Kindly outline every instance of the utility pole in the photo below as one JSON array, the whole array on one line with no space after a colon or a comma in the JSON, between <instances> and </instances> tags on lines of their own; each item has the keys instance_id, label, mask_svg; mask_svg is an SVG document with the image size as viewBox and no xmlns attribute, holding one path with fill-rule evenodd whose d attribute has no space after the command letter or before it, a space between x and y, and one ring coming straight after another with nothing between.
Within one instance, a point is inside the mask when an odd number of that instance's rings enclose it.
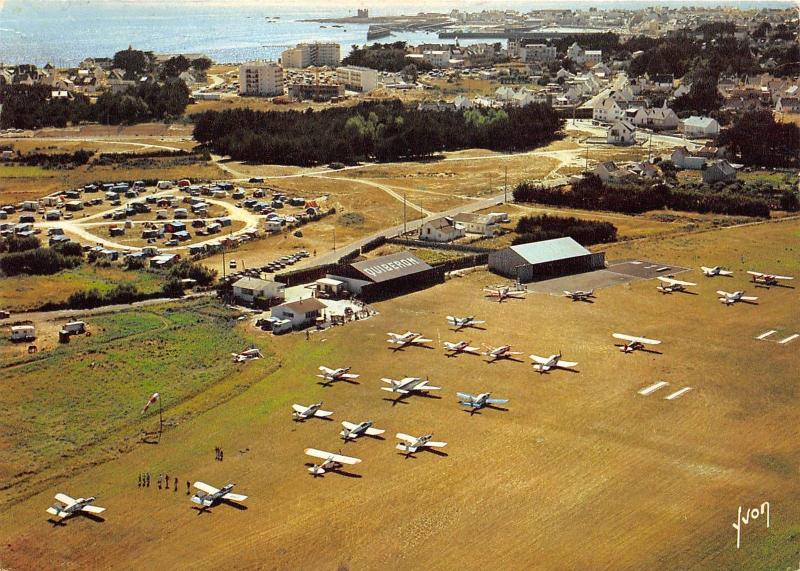
<instances>
[{"instance_id":1,"label":"utility pole","mask_svg":"<svg viewBox=\"0 0 800 571\"><path fill-rule=\"evenodd\" d=\"M333 228L333 251L336 251L336 238L335 225Z\"/></svg>"},{"instance_id":2,"label":"utility pole","mask_svg":"<svg viewBox=\"0 0 800 571\"><path fill-rule=\"evenodd\" d=\"M652 161L652 132L650 132L649 142L648 161L648 162Z\"/></svg>"},{"instance_id":3,"label":"utility pole","mask_svg":"<svg viewBox=\"0 0 800 571\"><path fill-rule=\"evenodd\" d=\"M505 172L504 191L504 204L507 204L507 200L508 180L508 168L506 164L505 168Z\"/></svg>"},{"instance_id":4,"label":"utility pole","mask_svg":"<svg viewBox=\"0 0 800 571\"><path fill-rule=\"evenodd\" d=\"M159 404L159 441L163 430L163 420L162 405L161 403L162 399L160 393L159 396L158 400Z\"/></svg>"},{"instance_id":5,"label":"utility pole","mask_svg":"<svg viewBox=\"0 0 800 571\"><path fill-rule=\"evenodd\" d=\"M586 141L586 148L585 167L585 171L588 171L589 159L589 147L588 138Z\"/></svg>"},{"instance_id":6,"label":"utility pole","mask_svg":"<svg viewBox=\"0 0 800 571\"><path fill-rule=\"evenodd\" d=\"M406 194L404 191L403 198L403 236L405 236L407 232L407 203Z\"/></svg>"},{"instance_id":7,"label":"utility pole","mask_svg":"<svg viewBox=\"0 0 800 571\"><path fill-rule=\"evenodd\" d=\"M223 277L224 279L226 275L226 271L225 252L225 248L223 245L222 252L222 269Z\"/></svg>"}]
</instances>

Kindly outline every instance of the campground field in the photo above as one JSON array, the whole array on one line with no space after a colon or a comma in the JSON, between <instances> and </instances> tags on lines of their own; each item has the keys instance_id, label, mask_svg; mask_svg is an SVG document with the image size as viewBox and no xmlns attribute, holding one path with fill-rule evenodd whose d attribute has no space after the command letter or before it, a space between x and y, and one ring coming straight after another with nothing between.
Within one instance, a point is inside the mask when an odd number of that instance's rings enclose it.
<instances>
[{"instance_id":1,"label":"campground field","mask_svg":"<svg viewBox=\"0 0 800 571\"><path fill-rule=\"evenodd\" d=\"M372 569L376 568L675 569L786 569L800 558L800 527L797 375L799 339L782 345L778 341L800 331L797 288L755 288L746 281L745 269L799 275L800 222L795 219L632 241L608 246L607 259L635 259L693 268L679 277L697 282L696 294L659 294L652 279L601 289L592 305L536 292L501 304L484 299L481 288L501 280L481 270L414 294L377 304L378 316L319 333L271 338L206 301L158 313L171 334L122 343L126 355L94 354L93 337L4 371L3 410L16 410L33 389L73 394L69 417L56 422L44 402L7 420L19 432L1 442L4 465L38 472L28 487L10 485L0 497L0 568L175 568ZM82 466L74 456L107 451L110 445L88 442L114 412L125 417L114 435L134 437L157 416L138 417L144 398L165 383L194 396L178 404L164 403L167 428L159 444L134 444ZM103 523L79 518L53 527L44 511L57 491L77 496L95 495L107 510ZM242 511L223 505L201 515L185 494L186 480L221 486L230 481L248 498ZM523 362L486 363L480 356L445 357L440 343L463 339L480 344L512 344ZM307 446L362 458L349 476L333 473L314 480L305 469ZM392 403L380 377L426 376L443 390L433 396ZM429 434L449 443L443 457L424 452L407 459L394 449L394 433ZM487 410L472 416L458 409L454 391L487 392L510 400L507 411ZM613 345L612 331L661 338L660 353L621 354ZM373 420L387 437L344 444L338 437L341 421ZM318 366L352 366L361 384L321 387L314 375ZM534 373L527 354L549 355L561 351L580 372ZM432 338L431 348L387 349L385 332L419 331ZM320 402L334 419L292 423L290 404ZM759 506L770 502L770 528L762 518L743 525L741 549L736 550L736 512ZM473 314L487 321L485 330L450 331L444 316ZM230 352L252 341L268 358L243 365L230 364ZM722 306L717 291L743 289L759 298L758 305ZM75 372L57 381L67 362L86 365L96 359L110 367L83 379ZM49 448L49 464L15 452L25 439ZM725 265L736 271L733 278L704 278L699 265ZM62 430L74 455L63 465L51 438ZM177 493L154 487L158 472L181 479ZM132 311L125 330L138 331L150 316ZM137 488L137 474L151 472L154 486ZM201 371L213 371L213 378L180 388ZM662 380L670 386L645 395L638 392ZM224 462L213 461L216 445L225 451ZM170 355L169 366L158 366L162 351ZM769 329L777 333L763 341L755 338ZM685 387L692 389L670 400L665 398ZM70 436L77 422L84 438ZM198 398L205 405L187 414Z\"/></svg>"}]
</instances>

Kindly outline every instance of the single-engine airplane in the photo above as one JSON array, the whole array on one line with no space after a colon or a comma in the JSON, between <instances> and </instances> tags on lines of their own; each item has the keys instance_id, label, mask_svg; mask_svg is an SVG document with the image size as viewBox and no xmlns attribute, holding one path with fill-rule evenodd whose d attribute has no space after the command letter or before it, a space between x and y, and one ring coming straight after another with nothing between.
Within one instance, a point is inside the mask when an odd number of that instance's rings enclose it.
<instances>
[{"instance_id":1,"label":"single-engine airplane","mask_svg":"<svg viewBox=\"0 0 800 571\"><path fill-rule=\"evenodd\" d=\"M334 413L330 411L321 410L322 402L304 406L297 404L293 404L292 407L294 411L293 414L294 419L301 422L313 417L322 418L327 418Z\"/></svg>"},{"instance_id":2,"label":"single-engine airplane","mask_svg":"<svg viewBox=\"0 0 800 571\"><path fill-rule=\"evenodd\" d=\"M62 504L56 504L46 510L50 514L62 520L79 514L86 515L86 514L97 515L104 512L107 509L92 505L97 498L93 496L86 498L81 498L75 499L63 493L58 493L53 497Z\"/></svg>"},{"instance_id":3,"label":"single-engine airplane","mask_svg":"<svg viewBox=\"0 0 800 571\"><path fill-rule=\"evenodd\" d=\"M696 286L696 283L674 279L674 278L659 276L658 279L661 283L657 287L658 290L664 294L676 292L687 292L686 287Z\"/></svg>"},{"instance_id":4,"label":"single-engine airplane","mask_svg":"<svg viewBox=\"0 0 800 571\"><path fill-rule=\"evenodd\" d=\"M533 368L540 373L545 373L553 369L566 369L571 370L579 363L561 360L562 355L560 353L547 357L543 357L535 355L530 355L530 359L534 361Z\"/></svg>"},{"instance_id":5,"label":"single-engine airplane","mask_svg":"<svg viewBox=\"0 0 800 571\"><path fill-rule=\"evenodd\" d=\"M333 383L339 381L344 381L353 384L357 384L354 379L360 378L358 374L350 374L351 367L346 367L333 369L320 365L318 369L323 373L315 375L323 380L322 385L328 386Z\"/></svg>"},{"instance_id":6,"label":"single-engine airplane","mask_svg":"<svg viewBox=\"0 0 800 571\"><path fill-rule=\"evenodd\" d=\"M615 346L619 347L621 352L628 353L638 350L648 351L645 346L648 345L657 345L661 344L661 340L657 340L617 333L613 333L612 336L617 339L624 341L626 343L620 344L615 344Z\"/></svg>"},{"instance_id":7,"label":"single-engine airplane","mask_svg":"<svg viewBox=\"0 0 800 571\"><path fill-rule=\"evenodd\" d=\"M456 393L459 398L459 404L468 408L470 413L473 414L477 411L483 408L497 408L495 405L507 403L509 399L503 399L491 398L491 393L481 393L477 395L473 395L466 393L458 392Z\"/></svg>"},{"instance_id":8,"label":"single-engine airplane","mask_svg":"<svg viewBox=\"0 0 800 571\"><path fill-rule=\"evenodd\" d=\"M482 320L477 320L472 316L461 317L453 316L447 316L447 322L456 329L453 330L458 331L467 327L471 327L478 328L477 326L481 325L486 322Z\"/></svg>"},{"instance_id":9,"label":"single-engine airplane","mask_svg":"<svg viewBox=\"0 0 800 571\"><path fill-rule=\"evenodd\" d=\"M397 433L396 438L404 441L396 445L397 449L402 451L408 456L413 454L422 449L435 448L441 448L446 446L447 442L442 442L432 441L433 434L429 434L419 437L415 437L402 433Z\"/></svg>"},{"instance_id":10,"label":"single-engine airplane","mask_svg":"<svg viewBox=\"0 0 800 571\"><path fill-rule=\"evenodd\" d=\"M572 299L572 301L590 301L590 299L595 297L594 293L594 289L586 291L579 290L571 292L566 290L563 291L564 296Z\"/></svg>"},{"instance_id":11,"label":"single-engine airplane","mask_svg":"<svg viewBox=\"0 0 800 571\"><path fill-rule=\"evenodd\" d=\"M729 306L738 302L751 303L755 302L759 298L754 296L745 296L743 291L727 292L720 290L716 292L719 296L719 301Z\"/></svg>"},{"instance_id":12,"label":"single-engine airplane","mask_svg":"<svg viewBox=\"0 0 800 571\"><path fill-rule=\"evenodd\" d=\"M230 483L219 489L199 481L192 484L200 491L192 496L191 501L201 506L202 510L223 502L242 502L246 500L248 496L232 493L232 490L236 484Z\"/></svg>"},{"instance_id":13,"label":"single-engine airplane","mask_svg":"<svg viewBox=\"0 0 800 571\"><path fill-rule=\"evenodd\" d=\"M306 448L304 451L306 455L323 460L323 462L314 464L307 469L314 476L321 476L327 472L337 471L345 465L354 465L360 463L360 459L310 448Z\"/></svg>"},{"instance_id":14,"label":"single-engine airplane","mask_svg":"<svg viewBox=\"0 0 800 571\"><path fill-rule=\"evenodd\" d=\"M455 356L455 355L463 353L469 353L479 355L480 353L479 349L475 347L471 347L469 344L469 341L460 341L456 343L444 342L445 351L449 357Z\"/></svg>"},{"instance_id":15,"label":"single-engine airplane","mask_svg":"<svg viewBox=\"0 0 800 571\"><path fill-rule=\"evenodd\" d=\"M374 428L373 421L366 421L356 424L345 421L341 423L344 428L344 430L340 432L341 437L346 441L353 440L365 435L370 436L378 436L384 433L385 430Z\"/></svg>"},{"instance_id":16,"label":"single-engine airplane","mask_svg":"<svg viewBox=\"0 0 800 571\"><path fill-rule=\"evenodd\" d=\"M732 276L733 272L729 270L726 270L719 266L709 267L701 266L701 270L706 277L723 276Z\"/></svg>"}]
</instances>

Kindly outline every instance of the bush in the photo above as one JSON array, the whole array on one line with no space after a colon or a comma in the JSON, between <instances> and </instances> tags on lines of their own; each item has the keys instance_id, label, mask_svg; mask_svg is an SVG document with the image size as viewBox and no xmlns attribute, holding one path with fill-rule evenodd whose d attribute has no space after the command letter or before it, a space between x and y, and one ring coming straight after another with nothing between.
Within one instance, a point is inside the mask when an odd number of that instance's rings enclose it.
<instances>
[{"instance_id":1,"label":"bush","mask_svg":"<svg viewBox=\"0 0 800 571\"><path fill-rule=\"evenodd\" d=\"M168 297L178 298L184 296L184 288L181 279L172 277L164 284L162 288L162 292Z\"/></svg>"},{"instance_id":2,"label":"bush","mask_svg":"<svg viewBox=\"0 0 800 571\"><path fill-rule=\"evenodd\" d=\"M106 305L124 304L128 304L153 297L153 295L145 294L139 291L135 286L128 284L120 284L108 292L102 293L95 289L77 291L70 295L67 301L67 306L74 309L89 309Z\"/></svg>"},{"instance_id":3,"label":"bush","mask_svg":"<svg viewBox=\"0 0 800 571\"><path fill-rule=\"evenodd\" d=\"M0 251L6 251L11 253L16 252L21 252L35 249L41 247L41 244L38 238L34 236L24 237L12 236L0 243Z\"/></svg>"},{"instance_id":4,"label":"bush","mask_svg":"<svg viewBox=\"0 0 800 571\"><path fill-rule=\"evenodd\" d=\"M64 254L54 248L40 248L7 254L0 257L0 270L7 276L13 276L22 274L37 275L50 275L62 270L77 267L82 263L82 257Z\"/></svg>"},{"instance_id":5,"label":"bush","mask_svg":"<svg viewBox=\"0 0 800 571\"><path fill-rule=\"evenodd\" d=\"M669 209L704 213L708 212L720 214L751 216L769 218L770 212L768 203L761 199L727 191L713 192L710 187L701 185L702 190L695 190L688 188L671 189L665 185L659 184L648 187L632 183L616 186L607 186L596 175L589 175L568 190L557 188L547 188L526 182L519 184L512 193L516 202L534 202L551 205L591 210L604 210L634 214L661 209Z\"/></svg>"},{"instance_id":6,"label":"bush","mask_svg":"<svg viewBox=\"0 0 800 571\"><path fill-rule=\"evenodd\" d=\"M200 264L187 260L182 260L169 270L168 275L169 280L191 279L196 281L198 285L205 286L211 285L217 277L217 271L208 268Z\"/></svg>"},{"instance_id":7,"label":"bush","mask_svg":"<svg viewBox=\"0 0 800 571\"><path fill-rule=\"evenodd\" d=\"M518 221L515 231L520 235L513 240L513 245L569 236L584 246L614 242L617 238L617 229L613 224L606 222L579 219L572 217L565 217L543 215L539 216L525 216Z\"/></svg>"}]
</instances>

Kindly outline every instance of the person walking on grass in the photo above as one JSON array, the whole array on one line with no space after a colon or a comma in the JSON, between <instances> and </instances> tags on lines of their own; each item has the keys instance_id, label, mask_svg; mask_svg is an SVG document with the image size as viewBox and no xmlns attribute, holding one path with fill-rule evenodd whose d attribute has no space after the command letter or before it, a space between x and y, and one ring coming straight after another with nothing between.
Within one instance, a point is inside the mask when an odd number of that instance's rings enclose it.
<instances>
[{"instance_id":1,"label":"person walking on grass","mask_svg":"<svg viewBox=\"0 0 800 571\"><path fill-rule=\"evenodd\" d=\"M189 495L190 493L190 481L187 480L186 483L186 495Z\"/></svg>"}]
</instances>

